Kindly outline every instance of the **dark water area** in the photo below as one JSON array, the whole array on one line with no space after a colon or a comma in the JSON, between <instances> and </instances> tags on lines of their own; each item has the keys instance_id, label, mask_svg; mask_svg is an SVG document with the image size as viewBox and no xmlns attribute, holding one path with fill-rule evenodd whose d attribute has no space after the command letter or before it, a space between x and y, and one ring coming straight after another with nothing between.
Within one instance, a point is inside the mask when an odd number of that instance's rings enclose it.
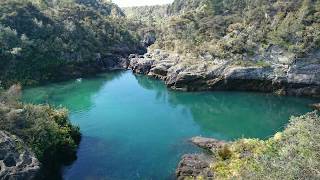
<instances>
[{"instance_id":1,"label":"dark water area","mask_svg":"<svg viewBox=\"0 0 320 180\"><path fill-rule=\"evenodd\" d=\"M194 136L206 136L224 140L233 140L244 137L265 139L271 136L276 132L283 130L291 115L300 115L310 111L309 104L315 102L315 99L292 97L280 97L269 94L246 92L179 92L168 90L163 82L143 76L133 74L129 71L120 71L99 75L93 78L57 83L24 90L24 101L36 103L49 103L54 105L67 107L70 111L70 118L73 124L80 126L83 137L78 152L78 159L71 165L64 168L62 177L67 180L99 180L170 179L174 178L174 172L181 155L188 153L199 152L199 150L188 142L188 139Z\"/></svg>"}]
</instances>

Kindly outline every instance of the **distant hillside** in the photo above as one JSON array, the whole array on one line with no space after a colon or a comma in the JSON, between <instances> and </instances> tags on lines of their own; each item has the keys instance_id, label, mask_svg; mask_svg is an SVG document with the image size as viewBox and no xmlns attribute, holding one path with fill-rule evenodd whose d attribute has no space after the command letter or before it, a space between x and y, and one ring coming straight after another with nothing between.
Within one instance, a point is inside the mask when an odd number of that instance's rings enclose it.
<instances>
[{"instance_id":1,"label":"distant hillside","mask_svg":"<svg viewBox=\"0 0 320 180\"><path fill-rule=\"evenodd\" d=\"M132 19L148 22L152 21L156 21L157 19L161 19L167 17L167 9L169 5L158 5L154 6L147 6L133 7L129 7L123 8L124 11L127 18Z\"/></svg>"},{"instance_id":2,"label":"distant hillside","mask_svg":"<svg viewBox=\"0 0 320 180\"><path fill-rule=\"evenodd\" d=\"M206 1L202 0L175 0L169 7L168 5L167 13L170 15L174 15L182 13L189 11L194 10L206 4Z\"/></svg>"},{"instance_id":3,"label":"distant hillside","mask_svg":"<svg viewBox=\"0 0 320 180\"><path fill-rule=\"evenodd\" d=\"M121 8L116 5L117 4L112 3L108 0L75 0L76 2L77 3L85 5L94 9L98 10L105 15L108 15L122 17L125 15Z\"/></svg>"}]
</instances>

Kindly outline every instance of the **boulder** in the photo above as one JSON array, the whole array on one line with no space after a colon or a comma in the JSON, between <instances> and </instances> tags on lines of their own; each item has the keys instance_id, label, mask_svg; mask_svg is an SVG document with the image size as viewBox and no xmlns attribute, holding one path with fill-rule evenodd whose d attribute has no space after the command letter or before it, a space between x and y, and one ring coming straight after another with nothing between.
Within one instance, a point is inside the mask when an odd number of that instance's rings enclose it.
<instances>
[{"instance_id":1,"label":"boulder","mask_svg":"<svg viewBox=\"0 0 320 180\"><path fill-rule=\"evenodd\" d=\"M129 68L130 70L131 68L134 73L143 74L148 74L150 72L150 68L151 69L154 62L154 60L152 59L150 59L138 57L139 58L134 58L130 59Z\"/></svg>"},{"instance_id":2,"label":"boulder","mask_svg":"<svg viewBox=\"0 0 320 180\"><path fill-rule=\"evenodd\" d=\"M320 103L318 103L310 105L313 109L318 110L320 110Z\"/></svg>"},{"instance_id":3,"label":"boulder","mask_svg":"<svg viewBox=\"0 0 320 180\"><path fill-rule=\"evenodd\" d=\"M30 180L34 179L40 170L40 164L35 156L24 144L20 139L4 131L0 131L0 179L15 180Z\"/></svg>"},{"instance_id":4,"label":"boulder","mask_svg":"<svg viewBox=\"0 0 320 180\"><path fill-rule=\"evenodd\" d=\"M201 148L209 150L214 152L216 149L221 148L227 144L225 141L222 141L211 138L207 138L198 136L196 137L192 137L190 141L194 144Z\"/></svg>"},{"instance_id":5,"label":"boulder","mask_svg":"<svg viewBox=\"0 0 320 180\"><path fill-rule=\"evenodd\" d=\"M210 164L215 161L214 160L212 155L206 153L203 153L199 154L187 154L183 156L182 157L181 161L180 161L176 170L176 175L177 179L181 180L186 179L190 179L190 177L193 179L199 176L205 177L207 179L211 179L215 178L213 173L210 169ZM227 143L226 142L217 140L212 138L207 138L198 136L190 139L191 142L201 148L212 151L213 152L220 148L224 147Z\"/></svg>"},{"instance_id":6,"label":"boulder","mask_svg":"<svg viewBox=\"0 0 320 180\"><path fill-rule=\"evenodd\" d=\"M180 161L176 170L176 178L179 180L190 179L194 179L198 176L202 176L207 178L209 179L213 179L213 175L211 171L210 170L210 163L212 162L212 158L210 156L203 154L187 154L183 156L181 161Z\"/></svg>"}]
</instances>

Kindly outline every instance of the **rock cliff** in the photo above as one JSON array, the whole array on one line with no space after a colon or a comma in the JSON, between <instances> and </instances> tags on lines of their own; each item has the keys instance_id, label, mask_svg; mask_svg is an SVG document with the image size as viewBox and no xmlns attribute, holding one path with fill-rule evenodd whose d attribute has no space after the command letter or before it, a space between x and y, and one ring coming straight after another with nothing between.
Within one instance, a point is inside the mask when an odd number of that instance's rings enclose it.
<instances>
[{"instance_id":1,"label":"rock cliff","mask_svg":"<svg viewBox=\"0 0 320 180\"><path fill-rule=\"evenodd\" d=\"M25 146L21 140L14 136L4 131L0 131L0 179L9 180L31 180L35 178L40 169L40 163L31 151Z\"/></svg>"},{"instance_id":2,"label":"rock cliff","mask_svg":"<svg viewBox=\"0 0 320 180\"><path fill-rule=\"evenodd\" d=\"M130 56L130 62L129 67L133 72L148 75L165 81L166 85L173 89L185 91L223 90L240 90L253 91L274 92L278 94L285 95L312 96L320 97L320 51L312 53L306 57L298 58L290 55L293 55L273 46L270 51L263 54L263 56L266 60L262 62L250 60L244 64L239 63L235 60L229 60L215 59L214 61L206 60L205 56L199 59L189 58L173 53L169 53L162 50L153 50L143 56Z\"/></svg>"},{"instance_id":3,"label":"rock cliff","mask_svg":"<svg viewBox=\"0 0 320 180\"><path fill-rule=\"evenodd\" d=\"M214 175L210 169L210 164L214 161L214 157L209 154L205 153L200 153L202 154L187 154L183 156L181 161L180 161L176 170L176 176L178 180L187 179L191 177L199 177L197 176L207 177L208 179L212 178L213 180ZM201 137L193 137L193 138L189 140L194 144L203 149L208 150L213 153L218 149L223 148L226 144L226 142L217 140L216 139Z\"/></svg>"}]
</instances>

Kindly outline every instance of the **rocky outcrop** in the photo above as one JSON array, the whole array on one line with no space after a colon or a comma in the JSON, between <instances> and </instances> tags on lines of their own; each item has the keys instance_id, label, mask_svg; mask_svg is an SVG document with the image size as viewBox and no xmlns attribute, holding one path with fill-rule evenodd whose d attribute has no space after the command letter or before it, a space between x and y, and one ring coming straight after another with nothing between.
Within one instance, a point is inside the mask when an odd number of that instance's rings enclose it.
<instances>
[{"instance_id":1,"label":"rocky outcrop","mask_svg":"<svg viewBox=\"0 0 320 180\"><path fill-rule=\"evenodd\" d=\"M134 72L144 74L164 80L167 86L173 89L186 91L217 90L237 90L273 92L284 95L313 96L320 96L320 52L315 52L308 56L303 58L296 58L272 47L270 51L263 56L267 61L260 62L252 60L245 65L237 64L235 60L223 60L219 59L211 60L206 60L206 57L197 59L185 57L173 53L169 53L161 50L153 50L143 56L131 56L129 66Z\"/></svg>"},{"instance_id":2,"label":"rocky outcrop","mask_svg":"<svg viewBox=\"0 0 320 180\"><path fill-rule=\"evenodd\" d=\"M320 103L315 103L317 104L312 104L310 105L313 109L318 110L320 111Z\"/></svg>"},{"instance_id":3,"label":"rocky outcrop","mask_svg":"<svg viewBox=\"0 0 320 180\"><path fill-rule=\"evenodd\" d=\"M34 179L39 172L40 168L40 164L32 152L25 146L21 140L10 134L4 131L0 131L0 179L7 180L30 180Z\"/></svg>"},{"instance_id":4,"label":"rocky outcrop","mask_svg":"<svg viewBox=\"0 0 320 180\"><path fill-rule=\"evenodd\" d=\"M191 138L191 142L199 147L203 149L209 150L213 152L214 152L216 149L221 148L226 145L226 142L217 140L212 138L198 137L200 136Z\"/></svg>"},{"instance_id":5,"label":"rocky outcrop","mask_svg":"<svg viewBox=\"0 0 320 180\"><path fill-rule=\"evenodd\" d=\"M144 59L143 57L137 56L139 57L132 58L130 62L130 68L132 69L134 73L143 74L148 74L146 73L150 72L150 70L153 64L154 64L154 60L152 59Z\"/></svg>"},{"instance_id":6,"label":"rocky outcrop","mask_svg":"<svg viewBox=\"0 0 320 180\"><path fill-rule=\"evenodd\" d=\"M176 176L178 180L180 180L197 177L197 176L201 176L201 175L205 177L213 177L213 175L210 171L210 164L212 161L211 157L207 155L203 154L187 154L183 156L181 161L180 161L176 170Z\"/></svg>"},{"instance_id":7,"label":"rocky outcrop","mask_svg":"<svg viewBox=\"0 0 320 180\"><path fill-rule=\"evenodd\" d=\"M210 164L214 161L213 156L209 156L211 155L204 153L200 153L202 154L187 154L183 156L182 155L182 160L180 161L176 170L176 175L177 179L181 180L201 176L205 177L209 179L213 179L214 175L212 171L210 171ZM213 152L224 147L227 143L223 141L216 140L216 139L201 137L197 136L199 137L194 137L190 139L191 142L201 148Z\"/></svg>"}]
</instances>

